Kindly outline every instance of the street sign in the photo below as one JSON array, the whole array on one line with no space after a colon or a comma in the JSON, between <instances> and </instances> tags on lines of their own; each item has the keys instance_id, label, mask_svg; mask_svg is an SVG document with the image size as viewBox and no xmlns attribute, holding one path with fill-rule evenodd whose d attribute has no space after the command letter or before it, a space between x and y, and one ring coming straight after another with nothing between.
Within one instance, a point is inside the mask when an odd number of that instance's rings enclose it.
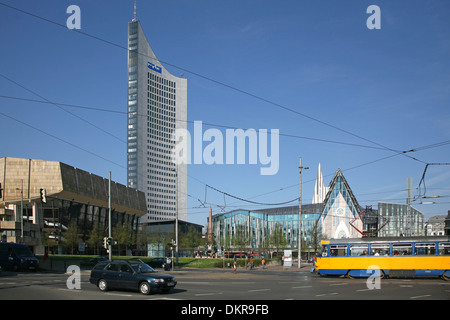
<instances>
[{"instance_id":1,"label":"street sign","mask_svg":"<svg viewBox=\"0 0 450 320\"><path fill-rule=\"evenodd\" d=\"M78 251L81 252L85 252L85 243L83 242L79 242L78 245Z\"/></svg>"}]
</instances>

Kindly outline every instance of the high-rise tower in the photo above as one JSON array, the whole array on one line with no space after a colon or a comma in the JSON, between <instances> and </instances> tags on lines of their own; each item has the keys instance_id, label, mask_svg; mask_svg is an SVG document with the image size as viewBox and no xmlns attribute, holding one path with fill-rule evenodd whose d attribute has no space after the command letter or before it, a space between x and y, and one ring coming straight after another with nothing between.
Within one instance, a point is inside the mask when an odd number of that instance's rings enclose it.
<instances>
[{"instance_id":1,"label":"high-rise tower","mask_svg":"<svg viewBox=\"0 0 450 320\"><path fill-rule=\"evenodd\" d=\"M178 218L187 221L187 164L178 164L175 160L175 129L186 129L187 119L187 80L173 75L167 71L158 59L151 48L143 31L139 20L135 18L128 25L128 41L127 118L127 185L138 190L145 192L147 203L147 215L141 218L141 222L148 222L175 219L178 210Z\"/></svg>"}]
</instances>

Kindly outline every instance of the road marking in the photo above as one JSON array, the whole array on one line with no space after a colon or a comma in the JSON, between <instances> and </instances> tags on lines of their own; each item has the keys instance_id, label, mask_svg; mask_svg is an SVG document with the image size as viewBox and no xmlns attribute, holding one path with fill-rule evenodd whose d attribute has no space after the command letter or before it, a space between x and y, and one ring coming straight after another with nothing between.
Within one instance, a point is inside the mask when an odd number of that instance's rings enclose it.
<instances>
[{"instance_id":1,"label":"road marking","mask_svg":"<svg viewBox=\"0 0 450 320\"><path fill-rule=\"evenodd\" d=\"M79 289L72 289L64 288L60 288L57 290L64 291L76 292L80 292L83 290Z\"/></svg>"},{"instance_id":2,"label":"road marking","mask_svg":"<svg viewBox=\"0 0 450 320\"><path fill-rule=\"evenodd\" d=\"M344 285L348 285L348 283L334 283L336 284L331 284L328 286L337 286Z\"/></svg>"},{"instance_id":3,"label":"road marking","mask_svg":"<svg viewBox=\"0 0 450 320\"><path fill-rule=\"evenodd\" d=\"M146 300L182 300L184 299L171 298L163 297L160 297L156 298L150 298Z\"/></svg>"},{"instance_id":4,"label":"road marking","mask_svg":"<svg viewBox=\"0 0 450 320\"><path fill-rule=\"evenodd\" d=\"M216 295L220 295L224 293L220 292L217 292L219 293L207 293L195 294L195 296L203 296Z\"/></svg>"},{"instance_id":5,"label":"road marking","mask_svg":"<svg viewBox=\"0 0 450 320\"><path fill-rule=\"evenodd\" d=\"M114 296L119 296L128 297L132 297L132 295L128 294L122 294L110 293L106 293L107 295Z\"/></svg>"},{"instance_id":6,"label":"road marking","mask_svg":"<svg viewBox=\"0 0 450 320\"><path fill-rule=\"evenodd\" d=\"M248 290L248 292L260 292L265 291L269 291L272 289L255 289L253 290Z\"/></svg>"},{"instance_id":7,"label":"road marking","mask_svg":"<svg viewBox=\"0 0 450 320\"><path fill-rule=\"evenodd\" d=\"M299 289L306 288L310 288L313 286L300 286L298 287L292 287L292 289Z\"/></svg>"},{"instance_id":8,"label":"road marking","mask_svg":"<svg viewBox=\"0 0 450 320\"><path fill-rule=\"evenodd\" d=\"M410 299L415 299L427 297L430 297L432 295L422 295L420 296L410 297Z\"/></svg>"},{"instance_id":9,"label":"road marking","mask_svg":"<svg viewBox=\"0 0 450 320\"><path fill-rule=\"evenodd\" d=\"M315 296L318 297L330 295L336 295L339 293L327 293L323 294L319 294Z\"/></svg>"}]
</instances>

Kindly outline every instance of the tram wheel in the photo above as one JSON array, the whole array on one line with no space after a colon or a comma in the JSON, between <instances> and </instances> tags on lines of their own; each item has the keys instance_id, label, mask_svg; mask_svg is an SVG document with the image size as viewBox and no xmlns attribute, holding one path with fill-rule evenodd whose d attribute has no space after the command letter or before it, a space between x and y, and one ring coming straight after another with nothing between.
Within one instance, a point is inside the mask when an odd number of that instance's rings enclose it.
<instances>
[{"instance_id":1,"label":"tram wheel","mask_svg":"<svg viewBox=\"0 0 450 320\"><path fill-rule=\"evenodd\" d=\"M445 273L449 273L450 276L450 270L446 270L442 275L442 279L447 280L445 281L450 281L450 277L445 275L447 274Z\"/></svg>"}]
</instances>

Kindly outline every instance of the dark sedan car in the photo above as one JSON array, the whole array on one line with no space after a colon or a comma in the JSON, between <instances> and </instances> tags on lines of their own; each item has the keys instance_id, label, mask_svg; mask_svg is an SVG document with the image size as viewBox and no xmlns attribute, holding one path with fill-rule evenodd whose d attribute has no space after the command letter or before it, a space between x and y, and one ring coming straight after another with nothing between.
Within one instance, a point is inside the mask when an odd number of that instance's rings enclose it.
<instances>
[{"instance_id":1,"label":"dark sedan car","mask_svg":"<svg viewBox=\"0 0 450 320\"><path fill-rule=\"evenodd\" d=\"M100 290L105 291L111 288L137 290L143 294L149 294L154 291L159 291L167 292L175 287L177 282L173 276L159 273L145 263L134 261L118 260L120 261L104 261L100 262L92 269L89 281L97 286Z\"/></svg>"}]
</instances>

